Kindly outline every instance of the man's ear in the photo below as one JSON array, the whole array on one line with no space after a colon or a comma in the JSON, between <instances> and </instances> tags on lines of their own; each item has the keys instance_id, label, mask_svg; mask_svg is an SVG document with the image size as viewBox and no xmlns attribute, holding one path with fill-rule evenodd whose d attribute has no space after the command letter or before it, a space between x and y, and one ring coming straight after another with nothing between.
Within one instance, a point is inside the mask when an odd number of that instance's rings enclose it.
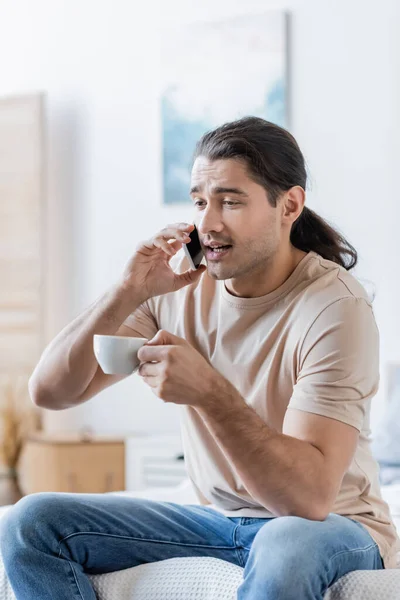
<instances>
[{"instance_id":1,"label":"man's ear","mask_svg":"<svg viewBox=\"0 0 400 600\"><path fill-rule=\"evenodd\" d=\"M281 206L281 210L282 224L291 226L295 220L299 217L303 209L305 202L306 195L304 189L300 186L294 186L282 194Z\"/></svg>"}]
</instances>

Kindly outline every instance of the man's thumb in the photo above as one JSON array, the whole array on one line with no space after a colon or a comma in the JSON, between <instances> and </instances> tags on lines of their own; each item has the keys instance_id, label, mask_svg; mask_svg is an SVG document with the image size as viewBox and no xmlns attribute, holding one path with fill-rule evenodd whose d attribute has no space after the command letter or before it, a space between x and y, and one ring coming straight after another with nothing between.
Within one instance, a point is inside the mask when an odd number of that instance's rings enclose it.
<instances>
[{"instance_id":1,"label":"man's thumb","mask_svg":"<svg viewBox=\"0 0 400 600\"><path fill-rule=\"evenodd\" d=\"M175 291L197 281L206 270L208 268L204 265L200 265L197 269L193 270L193 269L189 270L184 273L176 275L176 281L177 283Z\"/></svg>"},{"instance_id":2,"label":"man's thumb","mask_svg":"<svg viewBox=\"0 0 400 600\"><path fill-rule=\"evenodd\" d=\"M165 330L161 329L157 333L152 339L147 342L146 341L146 345L179 345L185 341L181 338Z\"/></svg>"}]
</instances>

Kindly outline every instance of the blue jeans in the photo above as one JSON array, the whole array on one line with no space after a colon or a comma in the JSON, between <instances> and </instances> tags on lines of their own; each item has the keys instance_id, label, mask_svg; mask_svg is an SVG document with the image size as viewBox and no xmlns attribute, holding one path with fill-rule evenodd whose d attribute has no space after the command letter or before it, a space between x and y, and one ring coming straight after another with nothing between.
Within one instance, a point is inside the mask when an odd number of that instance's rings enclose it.
<instances>
[{"instance_id":1,"label":"blue jeans","mask_svg":"<svg viewBox=\"0 0 400 600\"><path fill-rule=\"evenodd\" d=\"M244 567L244 578L237 591L237 600L322 600L326 589L348 572L360 569L382 569L383 565L377 545L362 525L345 517L331 513L323 523L293 516L272 518L227 517L208 507L197 505L186 505L105 494L38 493L22 498L1 520L1 551L9 579L18 600L95 600L96 596L86 574L96 574L115 571L146 563L177 557L210 556Z\"/></svg>"}]
</instances>

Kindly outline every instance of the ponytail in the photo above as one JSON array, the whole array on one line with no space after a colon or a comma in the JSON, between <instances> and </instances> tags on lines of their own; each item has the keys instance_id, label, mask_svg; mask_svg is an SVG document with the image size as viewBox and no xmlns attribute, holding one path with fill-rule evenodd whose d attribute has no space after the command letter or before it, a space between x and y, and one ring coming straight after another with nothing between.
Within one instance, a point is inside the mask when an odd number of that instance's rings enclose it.
<instances>
[{"instance_id":1,"label":"ponytail","mask_svg":"<svg viewBox=\"0 0 400 600\"><path fill-rule=\"evenodd\" d=\"M313 251L326 259L334 262L349 270L356 266L358 258L356 250L342 235L311 209L304 207L302 212L298 219L293 223L290 238L291 243L297 248L306 252Z\"/></svg>"}]
</instances>

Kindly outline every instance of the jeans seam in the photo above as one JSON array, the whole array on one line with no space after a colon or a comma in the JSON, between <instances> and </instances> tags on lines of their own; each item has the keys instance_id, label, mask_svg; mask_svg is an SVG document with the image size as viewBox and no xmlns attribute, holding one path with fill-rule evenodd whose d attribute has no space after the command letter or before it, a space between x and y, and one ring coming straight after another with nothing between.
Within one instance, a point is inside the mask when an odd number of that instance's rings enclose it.
<instances>
[{"instance_id":1,"label":"jeans seam","mask_svg":"<svg viewBox=\"0 0 400 600\"><path fill-rule=\"evenodd\" d=\"M97 532L90 532L80 531L68 535L59 541L59 559L61 556L61 551L62 553L61 544L63 543L68 539L76 536L83 535L93 535L109 537L121 539L147 542L162 543L160 544L180 545L190 547L201 547L215 549L225 549L232 550L232 546L220 546L201 544L197 544L174 541L159 540L155 539L130 536L124 536L116 534L112 534Z\"/></svg>"},{"instance_id":2,"label":"jeans seam","mask_svg":"<svg viewBox=\"0 0 400 600\"><path fill-rule=\"evenodd\" d=\"M241 522L237 523L233 531L232 536L232 540L233 548L235 551L237 557L238 563L243 569L244 566L244 560L242 556L241 548L238 543L237 536L238 530L239 532L240 523Z\"/></svg>"},{"instance_id":3,"label":"jeans seam","mask_svg":"<svg viewBox=\"0 0 400 600\"><path fill-rule=\"evenodd\" d=\"M72 571L75 582L76 585L80 596L82 600L84 600L84 598L81 591L76 575L75 570L72 563L67 559L68 562Z\"/></svg>"},{"instance_id":4,"label":"jeans seam","mask_svg":"<svg viewBox=\"0 0 400 600\"><path fill-rule=\"evenodd\" d=\"M371 549L377 549L378 547L376 543L373 543L366 547L362 548L358 548L351 550L345 550L339 551L332 556L331 559L332 560L341 555L346 554L352 554L358 552L365 552Z\"/></svg>"}]
</instances>

